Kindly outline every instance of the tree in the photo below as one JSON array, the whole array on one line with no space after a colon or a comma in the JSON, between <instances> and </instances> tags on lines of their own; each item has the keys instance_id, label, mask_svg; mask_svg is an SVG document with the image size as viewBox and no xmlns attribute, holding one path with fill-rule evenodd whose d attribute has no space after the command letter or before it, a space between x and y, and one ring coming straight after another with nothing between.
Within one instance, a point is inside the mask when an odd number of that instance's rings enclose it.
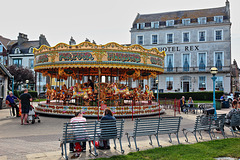
<instances>
[{"instance_id":1,"label":"tree","mask_svg":"<svg viewBox=\"0 0 240 160\"><path fill-rule=\"evenodd\" d=\"M11 74L12 75L14 76L14 84L15 82L14 86L16 87L21 84L26 82L26 80L29 80L30 85L32 82L33 84L35 79L34 76L34 72L31 70L27 68L25 68L21 66L22 67L18 67L15 65L10 65L12 66L8 66L7 68Z\"/></svg>"}]
</instances>

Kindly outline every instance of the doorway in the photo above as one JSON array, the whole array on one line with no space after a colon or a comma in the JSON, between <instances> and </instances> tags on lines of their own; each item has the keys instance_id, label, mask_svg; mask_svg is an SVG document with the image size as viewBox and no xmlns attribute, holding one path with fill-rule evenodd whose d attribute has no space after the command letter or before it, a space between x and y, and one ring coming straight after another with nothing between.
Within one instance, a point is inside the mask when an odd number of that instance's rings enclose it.
<instances>
[{"instance_id":1,"label":"doorway","mask_svg":"<svg viewBox=\"0 0 240 160\"><path fill-rule=\"evenodd\" d=\"M189 82L183 82L183 92L189 92Z\"/></svg>"}]
</instances>

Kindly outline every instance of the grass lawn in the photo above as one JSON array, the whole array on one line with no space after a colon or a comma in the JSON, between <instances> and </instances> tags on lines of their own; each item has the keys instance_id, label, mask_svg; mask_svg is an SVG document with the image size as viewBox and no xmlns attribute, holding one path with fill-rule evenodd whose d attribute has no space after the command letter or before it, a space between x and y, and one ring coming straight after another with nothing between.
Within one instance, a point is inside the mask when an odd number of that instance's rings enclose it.
<instances>
[{"instance_id":1,"label":"grass lawn","mask_svg":"<svg viewBox=\"0 0 240 160\"><path fill-rule=\"evenodd\" d=\"M240 158L240 138L229 138L227 139L217 140L192 144L185 144L175 145L167 147L151 149L143 151L136 152L132 152L126 155L114 156L110 158L99 158L99 160L107 159L114 160L139 160L143 159L150 160L185 160L212 159L220 157L227 157Z\"/></svg>"},{"instance_id":2,"label":"grass lawn","mask_svg":"<svg viewBox=\"0 0 240 160\"><path fill-rule=\"evenodd\" d=\"M33 102L39 102L39 99L34 99ZM40 101L46 101L46 99L40 99Z\"/></svg>"},{"instance_id":3,"label":"grass lawn","mask_svg":"<svg viewBox=\"0 0 240 160\"><path fill-rule=\"evenodd\" d=\"M206 101L198 100L194 100L194 103L213 103L213 101Z\"/></svg>"}]
</instances>

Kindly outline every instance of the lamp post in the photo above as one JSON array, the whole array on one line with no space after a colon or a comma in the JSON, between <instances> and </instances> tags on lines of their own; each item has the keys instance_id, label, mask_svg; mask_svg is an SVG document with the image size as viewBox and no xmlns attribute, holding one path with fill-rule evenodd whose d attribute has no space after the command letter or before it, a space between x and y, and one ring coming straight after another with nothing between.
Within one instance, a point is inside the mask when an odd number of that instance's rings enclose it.
<instances>
[{"instance_id":1,"label":"lamp post","mask_svg":"<svg viewBox=\"0 0 240 160\"><path fill-rule=\"evenodd\" d=\"M216 67L212 67L210 73L211 71L211 73L213 77L211 78L213 81L213 103L214 111L214 115L216 115L216 109L215 94L215 82L217 78L215 75L218 73L218 69Z\"/></svg>"},{"instance_id":2,"label":"lamp post","mask_svg":"<svg viewBox=\"0 0 240 160\"><path fill-rule=\"evenodd\" d=\"M157 104L158 102L159 98L159 94L158 83L159 83L158 76L156 81L157 87Z\"/></svg>"},{"instance_id":3,"label":"lamp post","mask_svg":"<svg viewBox=\"0 0 240 160\"><path fill-rule=\"evenodd\" d=\"M28 86L29 80L26 80L27 88L28 90Z\"/></svg>"}]
</instances>

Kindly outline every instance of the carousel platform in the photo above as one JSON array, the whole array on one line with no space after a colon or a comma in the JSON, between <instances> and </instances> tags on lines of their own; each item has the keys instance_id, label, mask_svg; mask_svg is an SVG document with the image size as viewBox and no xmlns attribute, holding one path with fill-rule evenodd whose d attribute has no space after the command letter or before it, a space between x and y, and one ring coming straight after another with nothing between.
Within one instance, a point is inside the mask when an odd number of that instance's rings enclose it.
<instances>
[{"instance_id":1,"label":"carousel platform","mask_svg":"<svg viewBox=\"0 0 240 160\"><path fill-rule=\"evenodd\" d=\"M132 105L132 102L128 100L124 101L125 105L123 106L108 106L104 105L96 106L78 106L72 103L63 104L63 102L60 102L52 101L49 103L44 102L40 102L35 108L36 113L41 114L51 115L62 116L74 116L75 112L81 110L85 117L90 117L94 118L101 117L103 114L105 108L110 108L112 111L115 117L132 117L150 116L154 115L163 114L165 111L162 106L159 106L156 102L152 102L152 104L148 104L148 102L146 101L137 102L135 105Z\"/></svg>"}]
</instances>

